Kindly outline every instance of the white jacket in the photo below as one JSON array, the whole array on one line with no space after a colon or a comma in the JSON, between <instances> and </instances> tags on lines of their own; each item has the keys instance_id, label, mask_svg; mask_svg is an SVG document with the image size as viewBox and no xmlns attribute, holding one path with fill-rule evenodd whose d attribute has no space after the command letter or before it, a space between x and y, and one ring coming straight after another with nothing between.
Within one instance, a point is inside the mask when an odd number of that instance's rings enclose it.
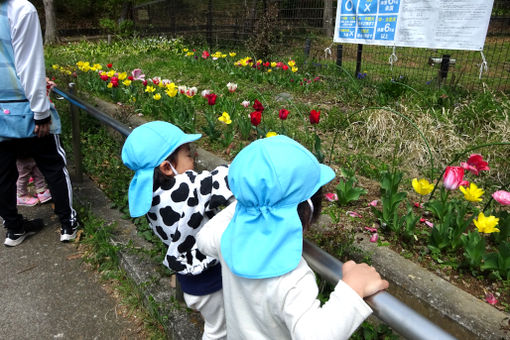
<instances>
[{"instance_id":1,"label":"white jacket","mask_svg":"<svg viewBox=\"0 0 510 340\"><path fill-rule=\"evenodd\" d=\"M205 224L197 236L198 248L207 255L218 258L221 262L225 310L227 321L227 335L229 339L318 339L322 340L335 339L348 339L362 322L366 318L371 314L372 310L355 291L342 281L337 284L328 301L322 306L317 298L318 292L315 275L303 258L296 269L282 276L265 279L249 279L236 276L230 271L221 254L220 245L221 237L235 212L235 201Z\"/></svg>"}]
</instances>

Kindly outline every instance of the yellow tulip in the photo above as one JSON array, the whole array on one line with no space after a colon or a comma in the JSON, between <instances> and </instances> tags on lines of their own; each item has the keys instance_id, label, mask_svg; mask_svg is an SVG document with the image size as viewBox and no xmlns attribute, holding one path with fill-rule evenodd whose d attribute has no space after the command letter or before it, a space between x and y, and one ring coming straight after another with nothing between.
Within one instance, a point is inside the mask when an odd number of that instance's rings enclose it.
<instances>
[{"instance_id":1,"label":"yellow tulip","mask_svg":"<svg viewBox=\"0 0 510 340\"><path fill-rule=\"evenodd\" d=\"M161 99L161 94L157 93L154 95L153 94L153 99L157 101Z\"/></svg>"},{"instance_id":2,"label":"yellow tulip","mask_svg":"<svg viewBox=\"0 0 510 340\"><path fill-rule=\"evenodd\" d=\"M231 119L228 113L227 112L223 112L222 116L219 117L218 120L228 125L232 123Z\"/></svg>"},{"instance_id":3,"label":"yellow tulip","mask_svg":"<svg viewBox=\"0 0 510 340\"><path fill-rule=\"evenodd\" d=\"M429 183L426 179L422 179L418 180L419 179L415 178L412 180L412 184L413 188L418 194L423 195L427 195L433 190L434 186L433 184Z\"/></svg>"},{"instance_id":4,"label":"yellow tulip","mask_svg":"<svg viewBox=\"0 0 510 340\"><path fill-rule=\"evenodd\" d=\"M482 213L484 212L480 212L478 216L478 218L473 221L479 232L484 233L488 233L499 232L500 230L494 227L499 223L499 219L492 215L487 217Z\"/></svg>"},{"instance_id":5,"label":"yellow tulip","mask_svg":"<svg viewBox=\"0 0 510 340\"><path fill-rule=\"evenodd\" d=\"M123 81L123 84L126 86L130 86L132 82L131 80L127 79Z\"/></svg>"},{"instance_id":6,"label":"yellow tulip","mask_svg":"<svg viewBox=\"0 0 510 340\"><path fill-rule=\"evenodd\" d=\"M156 89L152 86L147 86L145 90L145 92L151 93L155 91Z\"/></svg>"},{"instance_id":7,"label":"yellow tulip","mask_svg":"<svg viewBox=\"0 0 510 340\"><path fill-rule=\"evenodd\" d=\"M481 195L482 196L484 192L484 191L476 186L476 184L472 183L470 183L470 187L466 188L462 186L459 187L460 191L464 194L464 198L469 201L473 202L477 202L482 201Z\"/></svg>"},{"instance_id":8,"label":"yellow tulip","mask_svg":"<svg viewBox=\"0 0 510 340\"><path fill-rule=\"evenodd\" d=\"M173 88L168 87L168 88L169 89L165 90L165 93L170 97L175 97L177 95L178 91L179 90L175 87L171 87Z\"/></svg>"},{"instance_id":9,"label":"yellow tulip","mask_svg":"<svg viewBox=\"0 0 510 340\"><path fill-rule=\"evenodd\" d=\"M276 136L279 134L275 133L277 132L269 131L266 135L265 137L267 138Z\"/></svg>"}]
</instances>

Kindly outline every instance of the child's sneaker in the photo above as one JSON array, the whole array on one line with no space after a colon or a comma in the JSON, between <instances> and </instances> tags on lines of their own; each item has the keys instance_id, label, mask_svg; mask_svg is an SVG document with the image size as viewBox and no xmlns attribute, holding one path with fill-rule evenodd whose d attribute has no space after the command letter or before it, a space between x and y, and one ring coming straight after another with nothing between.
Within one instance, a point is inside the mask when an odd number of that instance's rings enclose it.
<instances>
[{"instance_id":1,"label":"child's sneaker","mask_svg":"<svg viewBox=\"0 0 510 340\"><path fill-rule=\"evenodd\" d=\"M17 205L20 206L35 206L39 201L40 200L36 197L26 195L28 196L18 196L17 199Z\"/></svg>"},{"instance_id":2,"label":"child's sneaker","mask_svg":"<svg viewBox=\"0 0 510 340\"><path fill-rule=\"evenodd\" d=\"M49 189L46 189L45 191L41 193L37 193L37 197L40 203L44 203L47 202L52 199L51 193L50 193Z\"/></svg>"}]
</instances>

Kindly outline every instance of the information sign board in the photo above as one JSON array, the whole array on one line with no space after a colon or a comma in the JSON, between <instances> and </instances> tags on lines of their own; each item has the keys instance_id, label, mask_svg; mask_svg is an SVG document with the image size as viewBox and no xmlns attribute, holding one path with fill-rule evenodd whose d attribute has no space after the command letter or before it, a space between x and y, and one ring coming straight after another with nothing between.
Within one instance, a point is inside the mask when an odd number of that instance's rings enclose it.
<instances>
[{"instance_id":1,"label":"information sign board","mask_svg":"<svg viewBox=\"0 0 510 340\"><path fill-rule=\"evenodd\" d=\"M334 42L410 47L434 48L438 49L483 50L484 43L492 10L493 0L338 0L334 38Z\"/></svg>"}]
</instances>

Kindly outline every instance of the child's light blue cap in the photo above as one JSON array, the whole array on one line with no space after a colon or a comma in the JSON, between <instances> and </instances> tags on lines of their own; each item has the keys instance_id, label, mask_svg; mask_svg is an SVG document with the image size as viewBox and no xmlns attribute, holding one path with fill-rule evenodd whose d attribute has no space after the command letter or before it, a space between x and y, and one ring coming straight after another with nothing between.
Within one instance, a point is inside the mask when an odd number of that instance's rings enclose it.
<instances>
[{"instance_id":1,"label":"child's light blue cap","mask_svg":"<svg viewBox=\"0 0 510 340\"><path fill-rule=\"evenodd\" d=\"M289 272L296 268L301 258L303 241L302 226L297 210L298 205L312 196L317 190L335 177L334 171L329 167L319 163L312 153L295 141L285 136L280 135L255 141L242 150L234 159L229 169L228 181L230 188L237 200L236 210L232 219L221 238L221 253L230 270L238 276L255 279L275 277Z\"/></svg>"},{"instance_id":2,"label":"child's light blue cap","mask_svg":"<svg viewBox=\"0 0 510 340\"><path fill-rule=\"evenodd\" d=\"M152 202L153 184L154 169L158 166L181 145L198 140L202 134L186 134L176 126L167 122L159 121L153 121L139 126L133 130L124 143L122 150L122 160L127 167L136 172L130 184L128 195L130 216L137 217L144 215L150 210Z\"/></svg>"}]
</instances>

